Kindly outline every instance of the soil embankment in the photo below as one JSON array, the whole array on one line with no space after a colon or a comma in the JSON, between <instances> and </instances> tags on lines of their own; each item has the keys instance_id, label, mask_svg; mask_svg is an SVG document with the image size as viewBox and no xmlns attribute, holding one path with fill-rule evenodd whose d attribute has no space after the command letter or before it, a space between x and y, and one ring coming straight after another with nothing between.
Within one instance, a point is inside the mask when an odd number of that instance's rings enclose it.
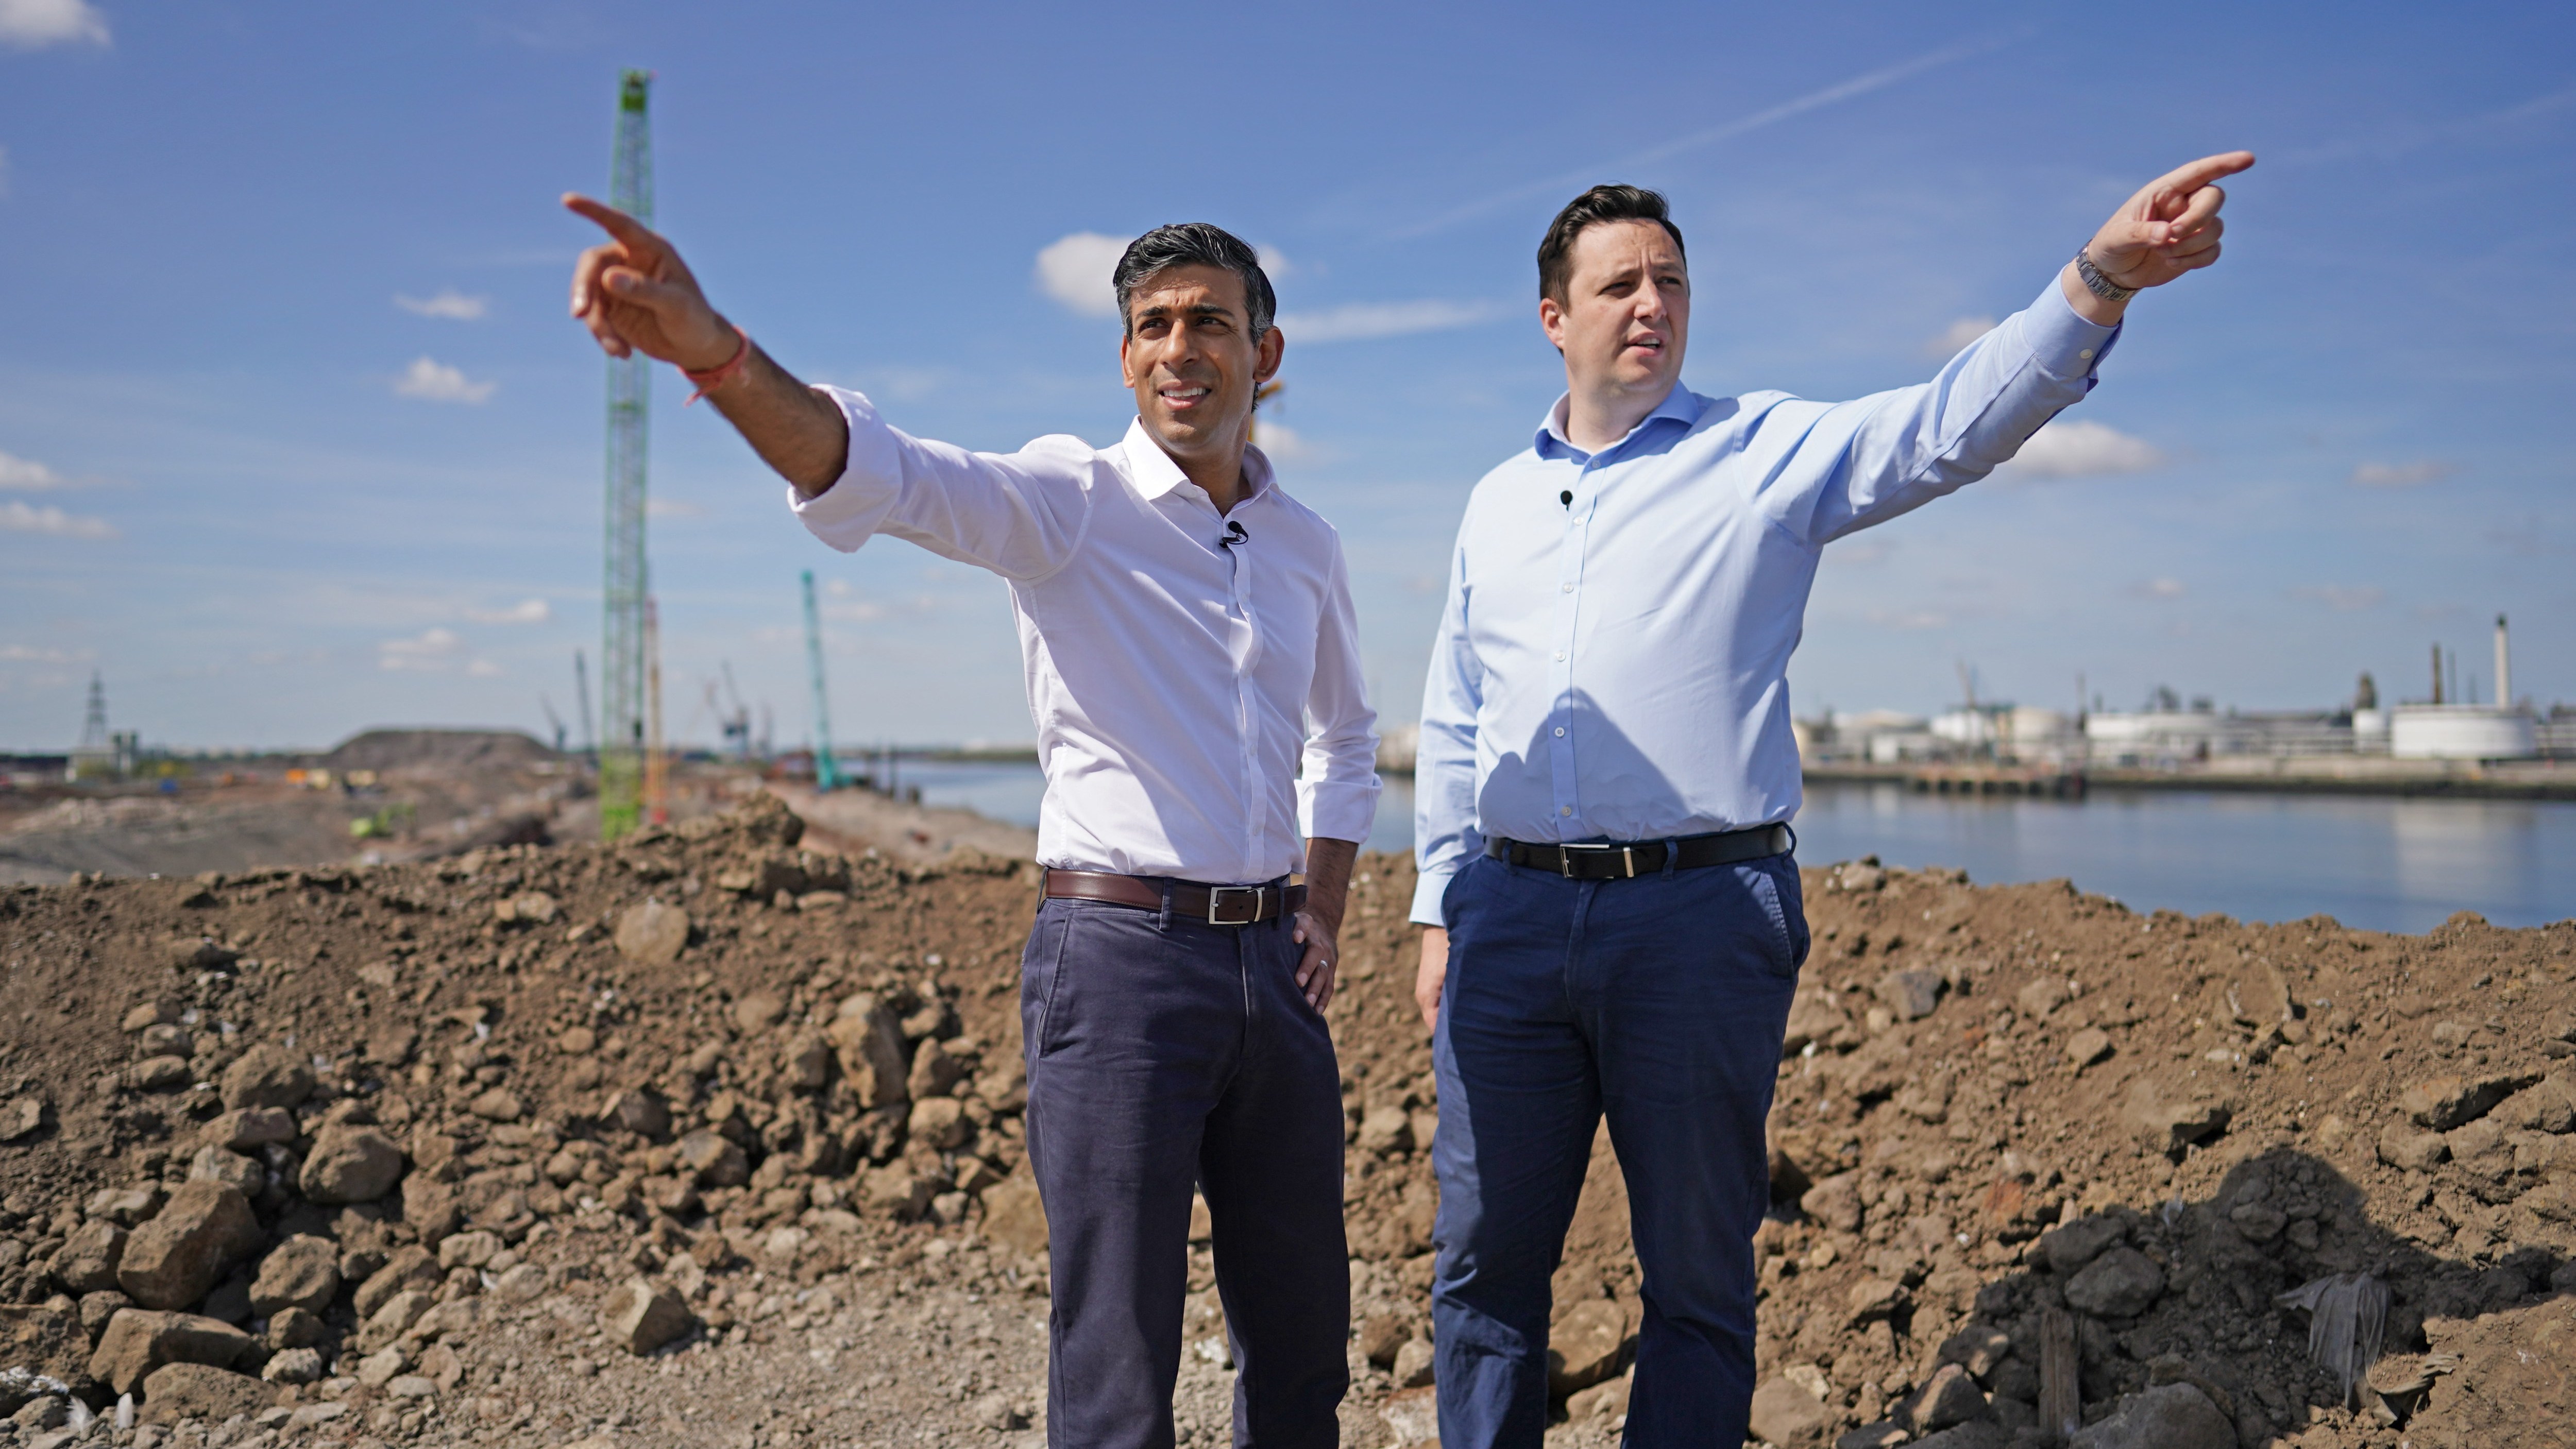
<instances>
[{"instance_id":1,"label":"soil embankment","mask_svg":"<svg viewBox=\"0 0 2576 1449\"><path fill-rule=\"evenodd\" d=\"M766 800L606 848L505 846L423 863L0 888L0 1304L0 1357L105 1406L130 1389L153 1443L247 1415L226 1443L816 1444L1027 1439L1043 1413L1043 1229L1021 1160L1017 956L1034 889L1029 867L969 850L930 868L813 849L796 817ZM2567 1341L2576 1331L2576 923L2512 932L2460 917L2425 938L2137 913L2057 884L1996 888L1858 863L1806 874L1814 939L1774 1113L1776 1219L1761 1234L1761 1425L1777 1444L2035 1444L2052 1374L2095 1444L2552 1445L2576 1417ZM1420 1432L1432 1185L1425 1150L1438 1108L1411 986L1410 864L1372 855L1357 880L1334 1019L1347 1081L1355 1375L1344 1440L1373 1449ZM1613 1164L1602 1150L1557 1285L1558 1442L1611 1441L1642 1305ZM2386 1287L2385 1350L2351 1401L2308 1354L2309 1317L2278 1295L2339 1273ZM1202 1240L1180 1399L1184 1443L1225 1440L1226 1348ZM0 1408L61 1414L37 1380L0 1373ZM2139 1438L2150 1414L2222 1440Z\"/></svg>"}]
</instances>

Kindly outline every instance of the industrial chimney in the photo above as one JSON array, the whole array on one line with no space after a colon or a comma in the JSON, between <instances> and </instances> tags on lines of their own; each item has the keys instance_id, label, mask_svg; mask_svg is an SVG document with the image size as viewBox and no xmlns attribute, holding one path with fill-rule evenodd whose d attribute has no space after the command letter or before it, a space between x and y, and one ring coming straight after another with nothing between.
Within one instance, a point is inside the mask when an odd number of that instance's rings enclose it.
<instances>
[{"instance_id":1,"label":"industrial chimney","mask_svg":"<svg viewBox=\"0 0 2576 1449\"><path fill-rule=\"evenodd\" d=\"M2496 705L2508 711L2512 710L2514 698L2511 690L2507 622L2505 614L2498 613L2494 641L2494 656L2496 687Z\"/></svg>"}]
</instances>

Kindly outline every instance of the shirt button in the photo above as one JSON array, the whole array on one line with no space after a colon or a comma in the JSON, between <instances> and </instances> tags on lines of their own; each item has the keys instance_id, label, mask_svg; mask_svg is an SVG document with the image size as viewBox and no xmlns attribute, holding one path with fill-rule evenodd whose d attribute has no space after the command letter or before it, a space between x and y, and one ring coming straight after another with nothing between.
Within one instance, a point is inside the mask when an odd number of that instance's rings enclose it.
<instances>
[{"instance_id":1,"label":"shirt button","mask_svg":"<svg viewBox=\"0 0 2576 1449\"><path fill-rule=\"evenodd\" d=\"M2079 358L2083 360L2091 360L2095 355L2095 350L2088 348L2079 351Z\"/></svg>"},{"instance_id":2,"label":"shirt button","mask_svg":"<svg viewBox=\"0 0 2576 1449\"><path fill-rule=\"evenodd\" d=\"M1554 728L1553 734L1558 737L1563 737L1566 733L1565 727L1559 726Z\"/></svg>"},{"instance_id":3,"label":"shirt button","mask_svg":"<svg viewBox=\"0 0 2576 1449\"><path fill-rule=\"evenodd\" d=\"M1561 584L1561 592L1569 594L1574 591L1574 586L1571 582Z\"/></svg>"},{"instance_id":4,"label":"shirt button","mask_svg":"<svg viewBox=\"0 0 2576 1449\"><path fill-rule=\"evenodd\" d=\"M1559 813L1561 817L1570 817L1573 812L1571 806L1560 806Z\"/></svg>"},{"instance_id":5,"label":"shirt button","mask_svg":"<svg viewBox=\"0 0 2576 1449\"><path fill-rule=\"evenodd\" d=\"M1567 657L1565 652L1560 650L1555 652L1554 659L1559 662L1564 661Z\"/></svg>"}]
</instances>

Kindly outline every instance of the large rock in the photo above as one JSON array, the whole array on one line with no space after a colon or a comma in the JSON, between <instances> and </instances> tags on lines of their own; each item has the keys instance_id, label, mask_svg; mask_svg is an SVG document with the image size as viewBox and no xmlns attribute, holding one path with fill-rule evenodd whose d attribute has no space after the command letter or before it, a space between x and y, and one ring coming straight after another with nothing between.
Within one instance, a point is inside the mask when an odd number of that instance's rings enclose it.
<instances>
[{"instance_id":1,"label":"large rock","mask_svg":"<svg viewBox=\"0 0 2576 1449\"><path fill-rule=\"evenodd\" d=\"M2205 1449L2237 1443L2235 1427L2199 1389L2185 1382L2154 1387L2121 1400L2113 1415L2077 1432L2069 1442L2069 1449Z\"/></svg>"},{"instance_id":2,"label":"large rock","mask_svg":"<svg viewBox=\"0 0 2576 1449\"><path fill-rule=\"evenodd\" d=\"M143 1400L142 1419L149 1424L171 1425L185 1419L198 1419L217 1426L233 1418L256 1415L277 1403L279 1387L254 1377L196 1363L174 1363L155 1371L142 1382Z\"/></svg>"},{"instance_id":3,"label":"large rock","mask_svg":"<svg viewBox=\"0 0 2576 1449\"><path fill-rule=\"evenodd\" d=\"M432 1246L461 1227L465 1208L454 1185L438 1181L427 1173L412 1173L403 1178L401 1196L403 1220L413 1227L421 1244Z\"/></svg>"},{"instance_id":4,"label":"large rock","mask_svg":"<svg viewBox=\"0 0 2576 1449\"><path fill-rule=\"evenodd\" d=\"M1805 1388L1787 1377L1775 1377L1756 1390L1751 1402L1750 1426L1755 1434L1778 1449L1820 1449L1830 1441L1837 1423L1837 1416Z\"/></svg>"},{"instance_id":5,"label":"large rock","mask_svg":"<svg viewBox=\"0 0 2576 1449\"><path fill-rule=\"evenodd\" d=\"M430 1294L417 1288L406 1288L394 1293L365 1320L350 1345L362 1354L376 1352L398 1340L425 1316L436 1303Z\"/></svg>"},{"instance_id":6,"label":"large rock","mask_svg":"<svg viewBox=\"0 0 2576 1449\"><path fill-rule=\"evenodd\" d=\"M268 1145L291 1142L298 1132L292 1113L284 1109L256 1107L226 1111L207 1123L200 1133L203 1142L235 1152L251 1152Z\"/></svg>"},{"instance_id":7,"label":"large rock","mask_svg":"<svg viewBox=\"0 0 2576 1449\"><path fill-rule=\"evenodd\" d=\"M611 1292L602 1304L598 1321L609 1340L629 1353L647 1355L689 1331L695 1321L678 1294L637 1277Z\"/></svg>"},{"instance_id":8,"label":"large rock","mask_svg":"<svg viewBox=\"0 0 2576 1449\"><path fill-rule=\"evenodd\" d=\"M660 1094L648 1089L636 1088L615 1092L602 1109L601 1116L618 1129L658 1141L668 1136L672 1124L668 1104Z\"/></svg>"},{"instance_id":9,"label":"large rock","mask_svg":"<svg viewBox=\"0 0 2576 1449\"><path fill-rule=\"evenodd\" d=\"M619 954L639 964L666 965L676 961L688 943L692 923L686 911L650 898L622 912L614 933L614 945Z\"/></svg>"},{"instance_id":10,"label":"large rock","mask_svg":"<svg viewBox=\"0 0 2576 1449\"><path fill-rule=\"evenodd\" d=\"M267 1107L291 1109L301 1105L311 1094L316 1083L308 1062L294 1051L274 1044L260 1044L251 1048L225 1070L219 1085L220 1098L228 1109Z\"/></svg>"},{"instance_id":11,"label":"large rock","mask_svg":"<svg viewBox=\"0 0 2576 1449\"><path fill-rule=\"evenodd\" d=\"M2232 1105L2222 1100L2188 1098L2160 1087L2152 1078L2142 1077L2135 1082L2121 1112L2127 1125L2154 1150L2173 1154L2223 1133L2232 1118Z\"/></svg>"},{"instance_id":12,"label":"large rock","mask_svg":"<svg viewBox=\"0 0 2576 1449\"><path fill-rule=\"evenodd\" d=\"M39 1378L67 1385L72 1392L85 1398L97 1397L97 1384L89 1370L90 1340L76 1307L44 1304L0 1306L0 1366L24 1373L0 1373L0 1414L13 1413L40 1390Z\"/></svg>"},{"instance_id":13,"label":"large rock","mask_svg":"<svg viewBox=\"0 0 2576 1449\"><path fill-rule=\"evenodd\" d=\"M2051 1270L2062 1275L2072 1275L2086 1266L2107 1249L2124 1241L2128 1232L2125 1221L2117 1216L2094 1215L2043 1233L2037 1244L2039 1253Z\"/></svg>"},{"instance_id":14,"label":"large rock","mask_svg":"<svg viewBox=\"0 0 2576 1449\"><path fill-rule=\"evenodd\" d=\"M181 1363L230 1368L252 1351L255 1341L240 1328L200 1315L128 1308L112 1315L88 1364L91 1375L119 1395L137 1389L149 1375L168 1364Z\"/></svg>"},{"instance_id":15,"label":"large rock","mask_svg":"<svg viewBox=\"0 0 2576 1449\"><path fill-rule=\"evenodd\" d=\"M746 1155L740 1147L716 1131L702 1128L685 1135L675 1146L677 1166L686 1170L701 1187L739 1187L748 1180L750 1171Z\"/></svg>"},{"instance_id":16,"label":"large rock","mask_svg":"<svg viewBox=\"0 0 2576 1449\"><path fill-rule=\"evenodd\" d=\"M862 992L843 999L824 1034L835 1050L845 1078L864 1106L871 1109L907 1100L909 1065L901 1019L892 1007L874 993Z\"/></svg>"},{"instance_id":17,"label":"large rock","mask_svg":"<svg viewBox=\"0 0 2576 1449\"><path fill-rule=\"evenodd\" d=\"M361 1323L371 1319L395 1295L408 1289L433 1290L443 1281L444 1273L435 1255L429 1249L410 1243L396 1249L380 1268L360 1285L353 1295L353 1307Z\"/></svg>"},{"instance_id":18,"label":"large rock","mask_svg":"<svg viewBox=\"0 0 2576 1449\"><path fill-rule=\"evenodd\" d=\"M148 1309L188 1308L204 1297L228 1267L260 1249L263 1239L246 1197L228 1183L189 1182L175 1191L160 1212L130 1235L118 1269L118 1285L139 1304Z\"/></svg>"},{"instance_id":19,"label":"large rock","mask_svg":"<svg viewBox=\"0 0 2576 1449\"><path fill-rule=\"evenodd\" d=\"M2101 1318L2130 1318L2144 1312L2162 1294L2165 1284L2164 1274L2155 1262L2133 1248L2122 1246L2107 1250L2065 1284L2064 1292L2067 1303L2080 1311Z\"/></svg>"},{"instance_id":20,"label":"large rock","mask_svg":"<svg viewBox=\"0 0 2576 1449\"><path fill-rule=\"evenodd\" d=\"M323 1129L300 1170L299 1185L307 1199L325 1204L349 1204L375 1201L390 1192L402 1176L405 1161L401 1150L388 1136L373 1127L344 1124Z\"/></svg>"},{"instance_id":21,"label":"large rock","mask_svg":"<svg viewBox=\"0 0 2576 1449\"><path fill-rule=\"evenodd\" d=\"M1965 1367L1956 1363L1944 1364L1908 1405L1902 1416L1914 1433L1922 1435L1992 1416L1990 1406Z\"/></svg>"},{"instance_id":22,"label":"large rock","mask_svg":"<svg viewBox=\"0 0 2576 1449\"><path fill-rule=\"evenodd\" d=\"M307 1235L290 1237L263 1260L249 1293L254 1312L264 1319L292 1306L318 1315L326 1309L340 1288L337 1245L328 1239Z\"/></svg>"},{"instance_id":23,"label":"large rock","mask_svg":"<svg viewBox=\"0 0 2576 1449\"><path fill-rule=\"evenodd\" d=\"M248 1196L256 1196L266 1189L269 1172L261 1162L246 1155L212 1144L207 1144L200 1147L191 1159L186 1180L222 1182L232 1185Z\"/></svg>"},{"instance_id":24,"label":"large rock","mask_svg":"<svg viewBox=\"0 0 2576 1449\"><path fill-rule=\"evenodd\" d=\"M1628 1315L1616 1301L1593 1297L1571 1304L1550 1328L1548 1357L1551 1392L1561 1397L1601 1381L1617 1371L1628 1342Z\"/></svg>"},{"instance_id":25,"label":"large rock","mask_svg":"<svg viewBox=\"0 0 2576 1449\"><path fill-rule=\"evenodd\" d=\"M2404 1089L2399 1107L2418 1127L2444 1133L2482 1116L2511 1095L2539 1079L2537 1074L2521 1075L2441 1076L2420 1081Z\"/></svg>"},{"instance_id":26,"label":"large rock","mask_svg":"<svg viewBox=\"0 0 2576 1449\"><path fill-rule=\"evenodd\" d=\"M980 1232L986 1239L1031 1256L1045 1253L1049 1243L1049 1231L1038 1189L1033 1179L1022 1175L988 1187L981 1198L985 1209Z\"/></svg>"},{"instance_id":27,"label":"large rock","mask_svg":"<svg viewBox=\"0 0 2576 1449\"><path fill-rule=\"evenodd\" d=\"M907 1117L907 1132L912 1141L943 1151L952 1150L964 1144L973 1129L973 1122L965 1116L963 1104L954 1098L934 1097L914 1102Z\"/></svg>"},{"instance_id":28,"label":"large rock","mask_svg":"<svg viewBox=\"0 0 2576 1449\"><path fill-rule=\"evenodd\" d=\"M53 1274L66 1293L80 1295L116 1289L119 1285L117 1275L129 1237L127 1230L110 1220L94 1217L73 1231L54 1258Z\"/></svg>"},{"instance_id":29,"label":"large rock","mask_svg":"<svg viewBox=\"0 0 2576 1449\"><path fill-rule=\"evenodd\" d=\"M2404 1170L2429 1171L2450 1156L2449 1146L2442 1132L2413 1129L2403 1122L2392 1122L2383 1131L2377 1143L2377 1154L2381 1161Z\"/></svg>"},{"instance_id":30,"label":"large rock","mask_svg":"<svg viewBox=\"0 0 2576 1449\"><path fill-rule=\"evenodd\" d=\"M1898 1021L1912 1021L1931 1014L1948 984L1939 973L1920 969L1892 971L1881 978L1875 992Z\"/></svg>"}]
</instances>

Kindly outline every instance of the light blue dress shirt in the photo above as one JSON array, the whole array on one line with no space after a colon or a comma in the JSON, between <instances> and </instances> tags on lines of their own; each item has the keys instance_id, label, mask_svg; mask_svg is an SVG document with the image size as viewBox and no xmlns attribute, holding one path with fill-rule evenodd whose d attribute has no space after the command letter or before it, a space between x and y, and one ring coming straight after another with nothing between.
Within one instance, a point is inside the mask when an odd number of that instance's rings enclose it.
<instances>
[{"instance_id":1,"label":"light blue dress shirt","mask_svg":"<svg viewBox=\"0 0 2576 1449\"><path fill-rule=\"evenodd\" d=\"M1417 763L1417 922L1443 926L1442 892L1489 836L1532 842L1651 840L1785 822L1802 802L1786 675L1823 545L1984 478L2056 413L2085 396L2118 332L2079 318L2053 281L2043 296L1956 355L1931 382L1840 403L1811 402L1773 391L1715 400L1678 387L1619 443L1589 455L1566 441L1562 398L1533 443L1478 482L1462 523L1424 695Z\"/></svg>"}]
</instances>

